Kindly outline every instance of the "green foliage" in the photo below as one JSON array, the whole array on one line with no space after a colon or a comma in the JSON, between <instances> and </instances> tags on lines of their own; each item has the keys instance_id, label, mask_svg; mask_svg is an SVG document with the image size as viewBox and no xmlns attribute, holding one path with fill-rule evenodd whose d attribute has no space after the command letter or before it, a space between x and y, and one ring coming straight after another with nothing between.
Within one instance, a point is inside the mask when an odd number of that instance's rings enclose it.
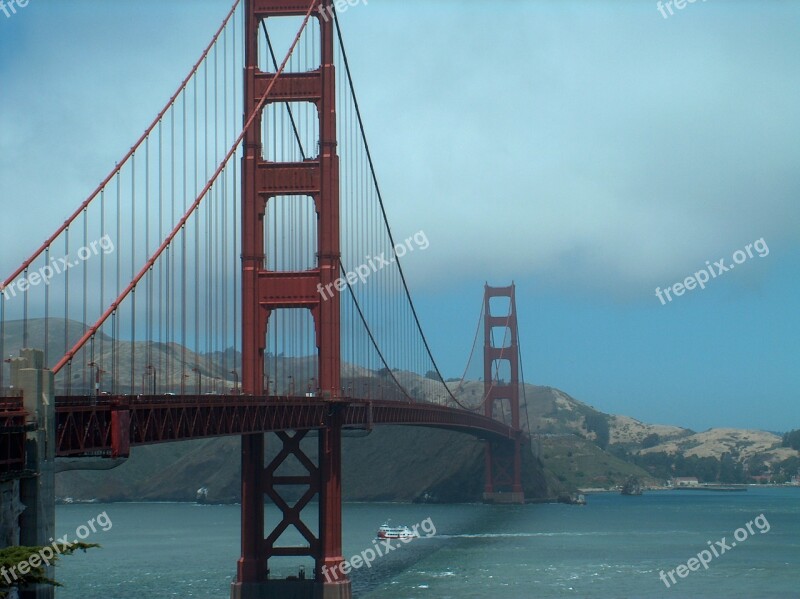
<instances>
[{"instance_id":1,"label":"green foliage","mask_svg":"<svg viewBox=\"0 0 800 599\"><path fill-rule=\"evenodd\" d=\"M647 480L647 473L640 468L628 462L623 461L598 447L596 443L573 436L543 437L542 453L545 467L567 486L578 487L592 486L609 488L622 483L628 476L635 475L643 480Z\"/></svg>"},{"instance_id":2,"label":"green foliage","mask_svg":"<svg viewBox=\"0 0 800 599\"><path fill-rule=\"evenodd\" d=\"M681 454L670 454L663 452L656 452L635 456L635 463L643 468L656 477L664 479L675 477L696 477L700 483L722 483L731 484L748 482L748 478L744 473L743 466L729 454L724 454L721 460L713 457L685 456Z\"/></svg>"},{"instance_id":3,"label":"green foliage","mask_svg":"<svg viewBox=\"0 0 800 599\"><path fill-rule=\"evenodd\" d=\"M774 465L773 466L773 473L772 482L779 483L789 482L793 476L800 474L800 458L795 456L786 459Z\"/></svg>"},{"instance_id":4,"label":"green foliage","mask_svg":"<svg viewBox=\"0 0 800 599\"><path fill-rule=\"evenodd\" d=\"M675 459L674 455L663 452L654 452L645 454L632 456L635 463L657 478L664 479L670 478L674 475L673 468L673 463Z\"/></svg>"},{"instance_id":5,"label":"green foliage","mask_svg":"<svg viewBox=\"0 0 800 599\"><path fill-rule=\"evenodd\" d=\"M653 433L648 435L642 440L641 445L642 449L645 449L657 446L661 442L659 434Z\"/></svg>"},{"instance_id":6,"label":"green foliage","mask_svg":"<svg viewBox=\"0 0 800 599\"><path fill-rule=\"evenodd\" d=\"M617 444L612 444L605 450L609 453L615 457L621 460L633 463L633 460L629 451L623 445Z\"/></svg>"},{"instance_id":7,"label":"green foliage","mask_svg":"<svg viewBox=\"0 0 800 599\"><path fill-rule=\"evenodd\" d=\"M605 449L608 445L610 438L610 429L607 415L595 412L586 415L584 425L587 431L596 433L596 443L600 448Z\"/></svg>"},{"instance_id":8,"label":"green foliage","mask_svg":"<svg viewBox=\"0 0 800 599\"><path fill-rule=\"evenodd\" d=\"M800 450L800 429L796 429L784 434L782 442L782 447L790 447L796 450Z\"/></svg>"},{"instance_id":9,"label":"green foliage","mask_svg":"<svg viewBox=\"0 0 800 599\"><path fill-rule=\"evenodd\" d=\"M742 464L736 460L729 454L725 453L720 461L719 474L719 482L730 484L731 483L741 483L746 481Z\"/></svg>"},{"instance_id":10,"label":"green foliage","mask_svg":"<svg viewBox=\"0 0 800 599\"><path fill-rule=\"evenodd\" d=\"M769 467L765 464L763 459L758 456L752 456L747 462L747 469L751 476L758 476L766 474L769 471Z\"/></svg>"},{"instance_id":11,"label":"green foliage","mask_svg":"<svg viewBox=\"0 0 800 599\"><path fill-rule=\"evenodd\" d=\"M58 582L46 576L46 564L41 563L35 567L31 566L29 560L35 556L35 561L41 562L40 551L45 550L44 546L16 546L0 549L0 572L7 572L12 584L8 585L4 577L0 577L0 599L7 597L13 587L19 587L31 584L45 584L53 586L62 586ZM59 547L60 553L49 559L50 564L55 564L63 555L70 555L79 550L86 552L89 548L100 547L98 544L77 542L63 548ZM27 574L22 574L19 570L19 564L28 562L27 566L31 568ZM13 570L17 577L17 580L9 573ZM51 551L53 547L48 547Z\"/></svg>"}]
</instances>

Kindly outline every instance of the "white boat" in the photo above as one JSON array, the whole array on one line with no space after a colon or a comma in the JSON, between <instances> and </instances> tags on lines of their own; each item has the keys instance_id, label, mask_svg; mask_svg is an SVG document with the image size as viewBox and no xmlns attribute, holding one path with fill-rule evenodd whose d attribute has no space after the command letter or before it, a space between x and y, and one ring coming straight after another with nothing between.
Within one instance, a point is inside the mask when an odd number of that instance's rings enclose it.
<instances>
[{"instance_id":1,"label":"white boat","mask_svg":"<svg viewBox=\"0 0 800 599\"><path fill-rule=\"evenodd\" d=\"M400 526L396 527L390 526L388 522L380 526L378 530L378 539L408 539L420 537L419 533L412 530L407 526Z\"/></svg>"}]
</instances>

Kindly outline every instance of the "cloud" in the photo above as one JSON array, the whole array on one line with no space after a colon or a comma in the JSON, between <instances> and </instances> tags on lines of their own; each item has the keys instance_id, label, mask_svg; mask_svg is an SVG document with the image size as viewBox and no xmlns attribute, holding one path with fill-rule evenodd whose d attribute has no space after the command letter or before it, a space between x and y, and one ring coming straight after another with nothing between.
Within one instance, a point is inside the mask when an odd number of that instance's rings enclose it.
<instances>
[{"instance_id":1,"label":"cloud","mask_svg":"<svg viewBox=\"0 0 800 599\"><path fill-rule=\"evenodd\" d=\"M425 230L432 249L408 267L412 282L428 288L477 279L534 278L551 287L629 297L677 279L755 239L798 241L800 215L797 138L800 133L798 7L783 4L762 12L755 3L697 5L665 22L654 8L637 3L511 3L491 12L466 3L371 4L350 9L342 19L368 132L393 228L398 236ZM31 237L43 239L89 192L142 131L196 57L227 8L224 2L205 2L191 18L173 8L152 18L160 3L122 20L116 12L89 10L97 3L81 2L78 9L49 16L33 6L15 22L17 60L3 68L5 101L0 118L0 175L5 214L4 270L33 249ZM31 212L32 203L48 210Z\"/></svg>"},{"instance_id":2,"label":"cloud","mask_svg":"<svg viewBox=\"0 0 800 599\"><path fill-rule=\"evenodd\" d=\"M740 7L682 14L685 20L668 23L631 5L616 5L578 11L569 2L563 11L555 7L482 15L480 37L466 48L460 35L447 29L435 36L431 20L440 31L443 22L432 18L407 29L401 21L371 58L379 62L402 53L408 66L369 77L370 86L384 88L370 111L370 128L381 164L402 165L396 171L380 168L394 226L429 231L432 251L415 276L423 282L495 276L499 279L533 277L553 285L629 296L671 280L762 236L797 241L800 183L794 166L799 160L800 107L793 101L800 87L797 40L790 36L791 23L797 24L797 10L786 6L766 19ZM417 39L438 41L415 45Z\"/></svg>"}]
</instances>

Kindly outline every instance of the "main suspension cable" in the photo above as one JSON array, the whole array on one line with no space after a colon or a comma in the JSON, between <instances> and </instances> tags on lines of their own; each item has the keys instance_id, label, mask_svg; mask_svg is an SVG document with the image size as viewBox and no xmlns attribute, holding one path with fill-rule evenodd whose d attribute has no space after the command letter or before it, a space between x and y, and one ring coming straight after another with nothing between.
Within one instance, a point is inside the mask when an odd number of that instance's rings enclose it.
<instances>
[{"instance_id":1,"label":"main suspension cable","mask_svg":"<svg viewBox=\"0 0 800 599\"><path fill-rule=\"evenodd\" d=\"M338 19L337 11L332 6L337 35L353 103L355 109L361 136L363 142L371 176L379 203L386 230L393 248L396 246L389 222L379 185L370 148L367 139L360 108L354 86L352 75L343 41L341 29ZM433 357L429 344L423 330L414 304L412 299L405 275L398 255L396 262L404 291L416 325L428 356L440 381L445 382L438 365ZM445 389L452 400L463 409L471 409L462 404L453 394L445 383Z\"/></svg>"}]
</instances>

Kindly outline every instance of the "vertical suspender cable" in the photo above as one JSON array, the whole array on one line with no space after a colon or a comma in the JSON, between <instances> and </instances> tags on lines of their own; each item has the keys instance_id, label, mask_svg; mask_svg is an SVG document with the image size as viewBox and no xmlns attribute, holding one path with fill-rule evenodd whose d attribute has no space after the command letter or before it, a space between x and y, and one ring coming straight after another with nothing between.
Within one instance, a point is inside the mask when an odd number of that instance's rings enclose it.
<instances>
[{"instance_id":1,"label":"vertical suspender cable","mask_svg":"<svg viewBox=\"0 0 800 599\"><path fill-rule=\"evenodd\" d=\"M340 48L343 59L355 110L358 120L359 126L373 181L389 239L393 247L395 246L394 240L388 220L377 177L366 136L362 118L353 83L352 76L343 42L338 16L334 8L333 14ZM402 267L398 258L397 262L397 271L410 309L413 316L413 320L419 333L426 352L430 358L434 369L438 377L443 380L438 364L434 360L426 337L422 329L417 312L412 300ZM453 400L460 405L457 399L450 394Z\"/></svg>"},{"instance_id":2,"label":"vertical suspender cable","mask_svg":"<svg viewBox=\"0 0 800 599\"><path fill-rule=\"evenodd\" d=\"M82 315L81 326L87 326L88 322L87 314L88 292L88 264L84 263L82 267L83 278L82 283L83 300L82 303ZM82 218L83 222L83 248L88 248L88 232L87 209L84 209ZM85 352L83 352L80 368L82 387L82 392L86 392L86 365Z\"/></svg>"},{"instance_id":3,"label":"vertical suspender cable","mask_svg":"<svg viewBox=\"0 0 800 599\"><path fill-rule=\"evenodd\" d=\"M131 178L132 182L131 195L131 278L135 277L136 269L135 255L136 241L135 237L136 225L135 211L136 207L136 153L131 158L131 167L132 171ZM130 343L131 359L131 394L135 394L136 382L135 358L136 356L136 296L134 287L131 297L131 339Z\"/></svg>"}]
</instances>

